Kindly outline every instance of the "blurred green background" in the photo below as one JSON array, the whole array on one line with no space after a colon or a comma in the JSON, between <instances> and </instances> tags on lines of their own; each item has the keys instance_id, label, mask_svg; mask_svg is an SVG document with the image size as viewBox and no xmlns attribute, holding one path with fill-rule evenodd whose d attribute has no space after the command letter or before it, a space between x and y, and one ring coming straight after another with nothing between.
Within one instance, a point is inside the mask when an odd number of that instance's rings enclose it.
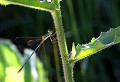
<instances>
[{"instance_id":1,"label":"blurred green background","mask_svg":"<svg viewBox=\"0 0 120 82\"><path fill-rule=\"evenodd\" d=\"M61 6L63 19L63 23L64 29L66 36L69 53L71 50L72 42L83 44L87 43L91 40L92 36L97 38L99 36L100 32L105 32L109 30L110 28L114 28L118 26L120 26L120 0L63 0L63 2L61 2ZM36 45L30 47L25 44L16 43L15 38L19 36L25 36L23 37L30 36L34 37L33 36L37 37L46 34L48 29L53 30L54 30L54 26L52 17L50 13L48 12L40 11L19 6L10 5L8 6L0 6L0 37L2 42L0 44L0 70L4 70L0 72L0 82L9 82L6 80L8 73L6 68L12 66L16 68L14 71L16 74L22 64L20 62L25 59L19 57L19 60L17 56L21 56L25 57L24 55L16 54L18 53L15 49L11 49L11 47L5 47L7 48L14 52L16 52L13 56L15 55L17 60L13 61L19 63L14 63L14 65L8 64L7 65L6 60L8 63L7 57L11 59L9 59L9 61L14 59L16 59L11 57L12 56L10 52L6 53L6 54L6 57L3 57L5 53L2 52L7 49L3 49L3 44L7 45L11 45L15 44L21 53L22 54L24 54L24 49L27 48L35 49ZM77 82L120 82L120 44L113 46L110 48L104 50L96 55L94 55L78 62L76 64L74 68L74 80ZM51 43L48 39L41 48L38 55L36 56L40 59L39 61L37 57L37 63L36 70L39 71L38 78L41 79L47 79L45 80L37 80L39 81L32 80L31 72L29 71L24 71L24 74L20 73L21 74L21 79L25 79L19 82L28 82L27 78L32 82L64 82L63 72L58 48L57 43ZM8 44L7 44L6 40L4 39L8 39L13 42ZM28 65L26 69L27 69L31 70L32 68L33 67ZM13 75L12 75L14 79L17 76ZM40 69L41 66L43 70L38 70ZM10 81L13 82L17 82L15 81ZM44 53L44 49L45 47L45 51ZM43 72L45 73L40 73Z\"/></svg>"}]
</instances>

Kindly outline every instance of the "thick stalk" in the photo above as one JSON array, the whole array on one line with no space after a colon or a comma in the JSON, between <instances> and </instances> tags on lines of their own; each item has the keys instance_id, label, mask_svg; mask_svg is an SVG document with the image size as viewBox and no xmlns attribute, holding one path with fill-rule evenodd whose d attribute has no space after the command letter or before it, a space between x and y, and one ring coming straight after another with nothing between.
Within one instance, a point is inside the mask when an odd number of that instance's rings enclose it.
<instances>
[{"instance_id":1,"label":"thick stalk","mask_svg":"<svg viewBox=\"0 0 120 82\"><path fill-rule=\"evenodd\" d=\"M70 64L68 59L69 57L68 56L68 52L66 42L64 30L62 24L62 18L60 8L59 10L55 10L51 12L52 16L53 17L55 26L57 37L59 47L60 53L62 60L64 74L65 82L74 82L73 77L73 65Z\"/></svg>"}]
</instances>

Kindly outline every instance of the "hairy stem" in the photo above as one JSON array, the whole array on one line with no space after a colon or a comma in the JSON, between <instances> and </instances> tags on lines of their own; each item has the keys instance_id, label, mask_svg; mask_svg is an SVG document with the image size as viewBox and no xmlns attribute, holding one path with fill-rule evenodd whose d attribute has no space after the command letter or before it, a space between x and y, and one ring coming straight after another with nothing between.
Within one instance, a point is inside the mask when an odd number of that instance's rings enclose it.
<instances>
[{"instance_id":1,"label":"hairy stem","mask_svg":"<svg viewBox=\"0 0 120 82\"><path fill-rule=\"evenodd\" d=\"M69 59L67 47L65 36L64 30L62 24L62 18L60 9L52 11L52 13L51 13L53 17L56 31L58 42L60 53L62 60L64 74L65 82L74 82L73 79L73 73L72 75L73 71L73 64L72 66L69 62Z\"/></svg>"}]
</instances>

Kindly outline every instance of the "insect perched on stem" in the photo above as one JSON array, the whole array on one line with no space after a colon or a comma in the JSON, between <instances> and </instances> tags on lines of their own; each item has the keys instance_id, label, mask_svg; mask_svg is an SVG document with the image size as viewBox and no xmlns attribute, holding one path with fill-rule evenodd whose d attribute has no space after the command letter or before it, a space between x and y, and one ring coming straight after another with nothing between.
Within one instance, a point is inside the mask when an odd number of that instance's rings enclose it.
<instances>
[{"instance_id":1,"label":"insect perched on stem","mask_svg":"<svg viewBox=\"0 0 120 82\"><path fill-rule=\"evenodd\" d=\"M19 69L17 73L19 73L23 68L26 64L27 62L31 57L40 47L43 42L49 38L50 38L51 42L53 42L57 39L53 37L55 34L53 31L48 30L48 33L42 36L40 40L40 37L16 37L16 41L19 42L18 40L23 39L31 39L26 43L29 45L31 45L35 43L40 41L41 39L41 41L37 47L36 48L27 59L20 69Z\"/></svg>"}]
</instances>

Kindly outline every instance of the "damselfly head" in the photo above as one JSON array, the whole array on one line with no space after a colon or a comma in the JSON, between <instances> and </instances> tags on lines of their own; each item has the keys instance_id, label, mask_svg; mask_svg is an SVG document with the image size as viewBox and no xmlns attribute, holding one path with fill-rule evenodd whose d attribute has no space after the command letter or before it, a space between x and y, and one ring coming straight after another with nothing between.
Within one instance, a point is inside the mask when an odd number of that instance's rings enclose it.
<instances>
[{"instance_id":1,"label":"damselfly head","mask_svg":"<svg viewBox=\"0 0 120 82\"><path fill-rule=\"evenodd\" d=\"M48 34L51 35L52 35L53 31L49 30L48 29Z\"/></svg>"}]
</instances>

